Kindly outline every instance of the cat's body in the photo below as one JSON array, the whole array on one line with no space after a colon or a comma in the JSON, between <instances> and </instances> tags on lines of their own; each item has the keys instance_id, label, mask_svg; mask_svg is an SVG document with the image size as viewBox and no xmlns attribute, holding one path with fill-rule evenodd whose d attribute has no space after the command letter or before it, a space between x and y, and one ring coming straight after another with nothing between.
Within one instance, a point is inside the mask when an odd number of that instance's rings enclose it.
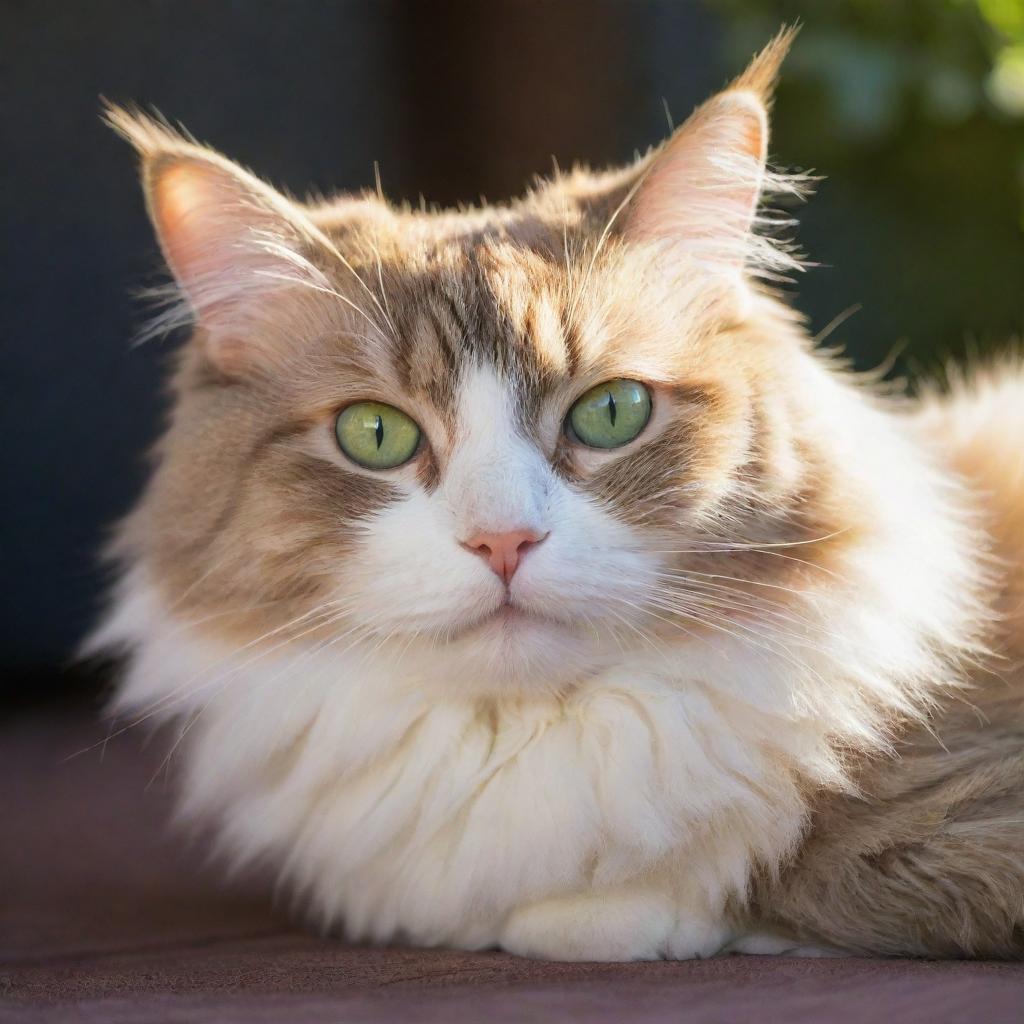
<instances>
[{"instance_id":1,"label":"cat's body","mask_svg":"<svg viewBox=\"0 0 1024 1024\"><path fill-rule=\"evenodd\" d=\"M621 174L560 178L512 207L436 215L395 210L372 196L302 209L219 158L142 119L113 115L144 156L150 207L167 256L199 325L177 369L174 413L150 488L115 545L125 576L96 646L125 649L132 659L117 704L126 715L180 721L186 811L215 823L231 858L273 862L321 922L357 937L487 947L573 960L704 956L779 931L787 940L882 952L1019 953L1024 893L1023 732L1024 372L1007 365L990 385L918 408L875 392L809 346L795 317L748 279L787 260L749 228L764 181L764 101L785 40L691 119L665 149ZM419 423L408 461L377 470L346 456L339 409L383 401ZM624 404L592 445L570 425L588 390L609 380L649 395L648 418L621 444ZM962 710L1000 705L989 726ZM971 905L971 927L943 908ZM930 736L954 730L949 753Z\"/></svg>"},{"instance_id":2,"label":"cat's body","mask_svg":"<svg viewBox=\"0 0 1024 1024\"><path fill-rule=\"evenodd\" d=\"M852 775L860 791L857 796L820 795L808 839L779 884L764 884L762 911L791 932L862 952L943 956L1024 956L1024 666L1024 376L1018 363L1007 362L953 387L952 395L928 398L916 416L919 430L966 487L986 536L995 576L986 601L994 617L986 631L988 647L998 655L968 672L966 688L941 700L925 720L897 733L894 755L861 761Z\"/></svg>"}]
</instances>

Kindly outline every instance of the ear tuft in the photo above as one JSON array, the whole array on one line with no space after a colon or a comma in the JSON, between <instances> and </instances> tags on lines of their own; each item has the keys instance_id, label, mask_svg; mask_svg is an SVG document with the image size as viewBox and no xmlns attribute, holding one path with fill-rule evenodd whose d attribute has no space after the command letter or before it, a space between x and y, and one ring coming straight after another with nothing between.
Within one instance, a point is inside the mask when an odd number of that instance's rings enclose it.
<instances>
[{"instance_id":1,"label":"ear tuft","mask_svg":"<svg viewBox=\"0 0 1024 1024\"><path fill-rule=\"evenodd\" d=\"M764 106L769 107L782 65L800 29L799 23L782 28L778 33L753 59L744 72L727 87L727 91L746 91L754 94Z\"/></svg>"},{"instance_id":2,"label":"ear tuft","mask_svg":"<svg viewBox=\"0 0 1024 1024\"><path fill-rule=\"evenodd\" d=\"M183 129L176 129L159 115L150 115L133 106L121 107L104 98L102 102L102 120L122 138L130 144L143 159L153 154L170 151L180 146L199 146L195 139L191 138Z\"/></svg>"},{"instance_id":3,"label":"ear tuft","mask_svg":"<svg viewBox=\"0 0 1024 1024\"><path fill-rule=\"evenodd\" d=\"M629 198L623 229L625 237L642 243L654 243L717 276L741 285L745 271L771 279L800 266L784 247L757 231L757 227L785 225L790 222L766 216L759 208L765 193L801 193L802 178L771 174L766 167L768 144L768 101L778 70L797 30L791 27L780 32L729 87L700 106L649 161L648 167Z\"/></svg>"}]
</instances>

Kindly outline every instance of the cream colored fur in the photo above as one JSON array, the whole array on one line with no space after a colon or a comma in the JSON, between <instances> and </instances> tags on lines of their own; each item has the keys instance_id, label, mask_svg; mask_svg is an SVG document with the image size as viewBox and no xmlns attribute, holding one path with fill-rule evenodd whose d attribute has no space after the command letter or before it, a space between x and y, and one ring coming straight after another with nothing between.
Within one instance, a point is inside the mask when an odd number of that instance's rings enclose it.
<instances>
[{"instance_id":1,"label":"cream colored fur","mask_svg":"<svg viewBox=\"0 0 1024 1024\"><path fill-rule=\"evenodd\" d=\"M661 149L622 173L559 178L510 208L430 215L394 209L373 197L303 208L206 150L121 111L110 116L141 152L151 213L183 296L170 319L188 309L197 326L176 374L174 411L149 490L118 536L121 585L92 647L123 653L128 665L114 708L127 723L175 723L185 817L209 824L231 862L271 864L318 924L360 939L503 948L526 955L578 960L706 957L727 948L785 949L749 904L754 879L767 891L806 849L823 799L854 799L866 764L886 764L909 728L923 728L971 683L987 648L1021 632L1014 622L994 595L1007 558L1024 560L1010 512L989 518L985 491L1001 481L971 479L969 449L995 420L1019 434L1021 370L1006 367L983 415L968 398L918 407L886 396L810 347L794 317L754 279L794 264L754 228L766 183L767 93L789 37L783 37ZM378 474L349 463L334 441L333 420L346 402L368 397L398 405L418 421L428 442L409 464ZM583 449L563 429L568 408L589 386L619 376L648 382L655 410L642 435L618 450ZM463 542L475 531L525 530L541 536L507 587ZM778 911L799 932L806 915ZM1004 454L1020 478L1020 448Z\"/></svg>"},{"instance_id":2,"label":"cream colored fur","mask_svg":"<svg viewBox=\"0 0 1024 1024\"><path fill-rule=\"evenodd\" d=\"M129 575L101 642L133 651L132 666L117 705L126 714L149 710L186 721L186 812L222 821L224 849L238 862L265 857L303 894L321 924L342 926L352 937L482 947L498 944L519 953L569 960L709 956L733 939L725 903L743 896L753 865L780 863L806 828L807 788L847 786L837 745L878 746L889 713L912 712L956 680L932 650L931 636L962 645L976 626L969 594L974 552L956 491L932 468L934 457L908 420L883 409L808 356L805 372L819 399L819 430L833 433L860 488L873 531L799 600L812 649L795 659L787 646L728 635L592 654L584 674L550 696L552 668L567 656L553 640L533 690L522 680L511 699L482 699L494 683L464 678L464 663L413 644L294 645L271 655L213 646L161 604L141 567ZM424 536L430 512L412 498L368 527L374 548L396 561L379 569L386 580L403 559L456 600L463 591L442 537ZM553 603L572 602L560 580L579 569L586 552L540 549L528 569L545 581L537 589ZM423 598L412 579L390 590L394 615L414 614ZM584 598L592 616L603 567ZM486 460L498 440L483 437L479 457ZM438 565L425 568L421 549L435 549ZM416 540L408 551L393 548L403 534ZM466 584L462 601L479 601ZM638 553L651 543L634 536Z\"/></svg>"}]
</instances>

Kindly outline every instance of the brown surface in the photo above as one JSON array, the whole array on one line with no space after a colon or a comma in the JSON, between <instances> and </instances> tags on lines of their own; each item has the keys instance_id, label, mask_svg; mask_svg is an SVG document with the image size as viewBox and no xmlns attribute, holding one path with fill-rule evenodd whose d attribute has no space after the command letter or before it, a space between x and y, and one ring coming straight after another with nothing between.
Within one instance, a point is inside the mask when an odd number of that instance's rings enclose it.
<instances>
[{"instance_id":1,"label":"brown surface","mask_svg":"<svg viewBox=\"0 0 1024 1024\"><path fill-rule=\"evenodd\" d=\"M478 1021L783 1022L897 1020L902 1024L940 1024L947 1021L1024 1022L1024 964L732 958L701 962L624 965L563 965L538 963L501 955L352 947L310 936L270 909L263 893L224 888L195 845L190 851L166 829L168 799L158 743L143 751L141 730L102 745L103 736L89 709L23 713L0 726L0 1020L264 1022L427 1022ZM68 756L97 743L101 745L68 761Z\"/></svg>"}]
</instances>

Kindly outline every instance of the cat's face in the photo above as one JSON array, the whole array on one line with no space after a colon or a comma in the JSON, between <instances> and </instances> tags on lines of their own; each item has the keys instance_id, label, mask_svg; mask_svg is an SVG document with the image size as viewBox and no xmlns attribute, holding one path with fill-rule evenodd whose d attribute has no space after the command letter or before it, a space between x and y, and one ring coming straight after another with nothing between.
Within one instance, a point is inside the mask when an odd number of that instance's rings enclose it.
<instances>
[{"instance_id":1,"label":"cat's face","mask_svg":"<svg viewBox=\"0 0 1024 1024\"><path fill-rule=\"evenodd\" d=\"M558 180L514 208L439 216L396 211L372 197L311 209L292 203L212 153L181 142L151 123L115 113L117 123L144 153L149 202L162 244L198 326L177 378L177 402L155 480L129 535L169 606L237 645L311 644L340 651L366 650L403 660L405 678L477 691L556 688L600 668L626 647L684 641L743 613L744 590L719 595L703 561L741 540L767 542L793 534L793 519L772 509L802 484L780 380L797 360L757 319L778 316L743 280L746 261L773 254L749 232L764 176L765 118L755 77L701 109L662 153L624 174Z\"/></svg>"},{"instance_id":2,"label":"cat's face","mask_svg":"<svg viewBox=\"0 0 1024 1024\"><path fill-rule=\"evenodd\" d=\"M741 380L717 381L701 363L702 338L689 337L679 344L672 319L648 315L648 304L667 312L666 300L685 323L687 297L622 292L623 254L597 272L594 284L607 299L573 308L561 260L550 261L509 243L489 243L450 255L448 272L417 280L414 294L402 296L404 270L393 273L388 307L380 311L363 295L362 308L381 325L363 372L346 383L331 361L352 339L336 336L305 358L319 362L291 401L322 387L325 401L307 428L291 438L273 477L288 480L297 451L322 490L302 503L312 541L297 544L288 561L330 566L329 599L337 600L350 636L408 645L410 664L459 686L554 685L597 666L621 644L634 645L650 627L650 597L666 581L658 574L673 563L668 551L717 504L715 476L726 477L747 450ZM282 516L293 499L286 484L278 499Z\"/></svg>"}]
</instances>

